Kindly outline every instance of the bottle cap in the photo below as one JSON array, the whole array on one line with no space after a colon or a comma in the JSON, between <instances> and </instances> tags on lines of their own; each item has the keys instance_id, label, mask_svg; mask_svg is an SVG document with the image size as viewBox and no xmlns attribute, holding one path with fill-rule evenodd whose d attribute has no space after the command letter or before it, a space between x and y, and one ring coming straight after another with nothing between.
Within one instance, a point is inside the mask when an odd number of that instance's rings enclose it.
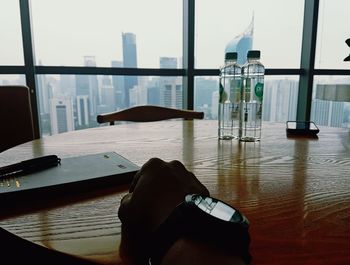
<instances>
[{"instance_id":1,"label":"bottle cap","mask_svg":"<svg viewBox=\"0 0 350 265\"><path fill-rule=\"evenodd\" d=\"M237 60L237 52L227 52L225 55L225 60Z\"/></svg>"},{"instance_id":2,"label":"bottle cap","mask_svg":"<svg viewBox=\"0 0 350 265\"><path fill-rule=\"evenodd\" d=\"M247 54L247 58L254 59L260 59L260 50L249 50Z\"/></svg>"}]
</instances>

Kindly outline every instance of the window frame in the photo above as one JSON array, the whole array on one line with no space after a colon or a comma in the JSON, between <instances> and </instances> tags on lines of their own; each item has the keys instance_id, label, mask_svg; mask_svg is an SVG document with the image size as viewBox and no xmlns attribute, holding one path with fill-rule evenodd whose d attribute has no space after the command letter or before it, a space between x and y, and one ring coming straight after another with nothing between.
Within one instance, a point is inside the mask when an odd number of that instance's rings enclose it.
<instances>
[{"instance_id":1,"label":"window frame","mask_svg":"<svg viewBox=\"0 0 350 265\"><path fill-rule=\"evenodd\" d=\"M24 66L0 66L0 74L25 74L27 86L31 88L31 101L33 108L33 117L35 128L35 137L40 138L40 125L38 111L36 75L45 74L91 75L123 75L146 76L183 76L183 105L185 109L194 110L194 82L196 76L219 76L219 69L195 69L194 65L195 43L195 0L183 0L183 65L181 69L133 68L91 67L43 66L35 66L34 46L32 34L32 25L30 5L30 0L19 0L22 32L24 62ZM275 68L266 68L265 75L299 75L299 88L297 108L297 120L310 121L311 111L313 80L315 75L350 75L350 70L344 69L315 69L315 59L319 4L319 0L304 0L304 21L303 28L302 47L300 68L289 68L285 69Z\"/></svg>"}]
</instances>

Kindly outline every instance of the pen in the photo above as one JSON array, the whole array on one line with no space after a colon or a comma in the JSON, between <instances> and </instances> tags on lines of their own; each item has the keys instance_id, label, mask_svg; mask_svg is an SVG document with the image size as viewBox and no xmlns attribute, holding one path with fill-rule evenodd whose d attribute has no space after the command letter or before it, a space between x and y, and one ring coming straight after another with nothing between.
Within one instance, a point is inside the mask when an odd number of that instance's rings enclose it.
<instances>
[{"instance_id":1,"label":"pen","mask_svg":"<svg viewBox=\"0 0 350 265\"><path fill-rule=\"evenodd\" d=\"M0 168L0 178L5 178L20 175L27 174L43 170L48 168L58 166L56 165L60 164L61 160L58 156L54 155L49 155L41 157L40 157L23 161L18 163L6 166Z\"/></svg>"}]
</instances>

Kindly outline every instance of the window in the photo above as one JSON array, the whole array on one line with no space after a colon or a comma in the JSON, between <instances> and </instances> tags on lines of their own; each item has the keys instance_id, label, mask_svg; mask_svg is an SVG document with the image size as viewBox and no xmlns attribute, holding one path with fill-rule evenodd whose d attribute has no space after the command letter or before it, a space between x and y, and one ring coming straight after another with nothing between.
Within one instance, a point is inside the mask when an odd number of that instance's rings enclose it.
<instances>
[{"instance_id":1,"label":"window","mask_svg":"<svg viewBox=\"0 0 350 265\"><path fill-rule=\"evenodd\" d=\"M217 68L224 63L224 59L225 51L234 51L234 48L238 53L238 63L244 64L247 50L254 49L261 50L261 60L267 68L300 68L300 62L304 1L300 0L284 0L280 1L272 0L254 0L250 1L240 0L219 0L215 1L207 0L196 1L196 33L195 38L196 48L195 55L197 68Z\"/></svg>"},{"instance_id":2,"label":"window","mask_svg":"<svg viewBox=\"0 0 350 265\"><path fill-rule=\"evenodd\" d=\"M279 0L216 0L169 0L131 1L116 0L92 1L78 0L23 0L19 1L3 0L0 4L0 33L2 37L2 45L0 51L0 84L28 84L36 90L38 116L33 119L37 128L39 119L43 135L84 128L98 126L95 119L97 114L143 104L159 105L176 108L192 107L205 113L205 118L217 119L217 106L218 68L223 64L225 51L238 50L240 64L244 64L247 50L252 49L261 50L261 60L267 70L265 80L263 120L281 122L297 119L295 109L299 106L298 118L309 119L310 98L300 93L301 100L297 106L298 86L302 87L301 93L312 88L308 84L316 74L315 84L338 82L338 79L348 82L350 62L342 61L350 52L345 42L350 36L345 22L350 5L348 0ZM309 6L319 7L315 68L304 72L300 65L301 47L314 39L302 40L304 18L312 20L312 8L304 9L305 2ZM32 25L31 37L34 43L33 51L25 50L30 62L31 52L35 55L34 65L24 65L22 41L20 7L23 14L28 13L27 2L31 5L31 21L23 21L22 25ZM312 117L317 121L317 115L322 111L316 105L317 101L312 99ZM183 47L183 29L194 33ZM348 103L344 103L343 126L348 126L347 115ZM183 9L189 10L190 17L183 19ZM188 62L189 69L182 69L182 61ZM299 81L298 76L306 72L306 77ZM57 117L61 120L67 119L59 127ZM310 49L310 59L314 58L313 49ZM332 127L334 122L327 122ZM183 54L189 57L182 59ZM306 62L302 67L308 67Z\"/></svg>"},{"instance_id":3,"label":"window","mask_svg":"<svg viewBox=\"0 0 350 265\"><path fill-rule=\"evenodd\" d=\"M328 126L335 127L346 127L350 128L350 102L334 101L324 100L316 98L316 91L318 85L327 85L346 84L350 84L350 76L316 76L314 82L313 96L311 114L311 120L315 122L318 125Z\"/></svg>"},{"instance_id":4,"label":"window","mask_svg":"<svg viewBox=\"0 0 350 265\"><path fill-rule=\"evenodd\" d=\"M0 85L24 85L26 84L25 80L25 76L23 75L0 75Z\"/></svg>"},{"instance_id":5,"label":"window","mask_svg":"<svg viewBox=\"0 0 350 265\"><path fill-rule=\"evenodd\" d=\"M37 75L38 87L39 110L40 116L42 135L49 135L74 130L98 126L96 119L98 114L119 110L125 107L125 97L129 96L129 102L131 106L150 104L174 108L182 108L182 77L154 76L131 76L136 79L137 85L127 90L124 85L130 76L86 75Z\"/></svg>"},{"instance_id":6,"label":"window","mask_svg":"<svg viewBox=\"0 0 350 265\"><path fill-rule=\"evenodd\" d=\"M171 57L180 58L182 54L182 1L174 0L163 1L159 0L140 1L136 0L106 0L102 1L70 0L58 0L54 1L38 0L32 0L33 32L37 65L74 66L97 66L110 67L113 61L123 62L119 67L146 68L159 68L159 57ZM86 56L92 56L93 60L88 61ZM167 65L172 68L177 68L179 65Z\"/></svg>"},{"instance_id":7,"label":"window","mask_svg":"<svg viewBox=\"0 0 350 265\"><path fill-rule=\"evenodd\" d=\"M1 38L0 57L0 65L24 65L23 52L21 30L20 18L19 5L19 1L7 0L2 0L0 3L0 34Z\"/></svg>"},{"instance_id":8,"label":"window","mask_svg":"<svg viewBox=\"0 0 350 265\"><path fill-rule=\"evenodd\" d=\"M350 3L348 0L339 0L335 1L327 0L320 0L317 41L315 64L315 68L334 69L350 69L350 62L343 62L344 58L348 56L350 52L350 49L345 42L346 39L350 38L349 24L347 23L349 15Z\"/></svg>"},{"instance_id":9,"label":"window","mask_svg":"<svg viewBox=\"0 0 350 265\"><path fill-rule=\"evenodd\" d=\"M297 76L265 76L264 84L263 117L263 121L276 122L285 122L289 120L296 120L296 116L298 92L298 86L299 84ZM195 110L202 111L205 113L205 119L218 119L218 110L219 92L218 77L197 77L195 81Z\"/></svg>"}]
</instances>

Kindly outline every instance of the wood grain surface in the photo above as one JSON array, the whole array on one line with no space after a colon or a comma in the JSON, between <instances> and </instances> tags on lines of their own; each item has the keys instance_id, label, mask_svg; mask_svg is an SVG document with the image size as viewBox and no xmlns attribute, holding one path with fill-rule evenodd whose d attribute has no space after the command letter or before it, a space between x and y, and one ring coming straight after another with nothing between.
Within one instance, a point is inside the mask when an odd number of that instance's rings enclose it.
<instances>
[{"instance_id":1,"label":"wood grain surface","mask_svg":"<svg viewBox=\"0 0 350 265\"><path fill-rule=\"evenodd\" d=\"M55 135L30 142L11 149L0 154L0 166L43 155L56 154L62 157L66 157L110 151L115 151L140 166L153 156L168 161L178 159L207 186L212 196L225 201L241 210L250 220L252 241L251 250L254 264L350 264L350 137L349 130L320 127L319 139L301 138L286 138L285 124L263 123L262 140L258 143L240 143L236 141L218 141L217 136L217 121L169 121L146 123L137 123L95 128ZM119 255L120 233L121 225L117 215L120 200L127 191L128 186L121 186L80 194L69 194L65 196L24 203L14 206L10 201L2 202L3 208L0 214L0 226L23 238L55 250L71 254L103 264L123 264Z\"/></svg>"}]
</instances>

